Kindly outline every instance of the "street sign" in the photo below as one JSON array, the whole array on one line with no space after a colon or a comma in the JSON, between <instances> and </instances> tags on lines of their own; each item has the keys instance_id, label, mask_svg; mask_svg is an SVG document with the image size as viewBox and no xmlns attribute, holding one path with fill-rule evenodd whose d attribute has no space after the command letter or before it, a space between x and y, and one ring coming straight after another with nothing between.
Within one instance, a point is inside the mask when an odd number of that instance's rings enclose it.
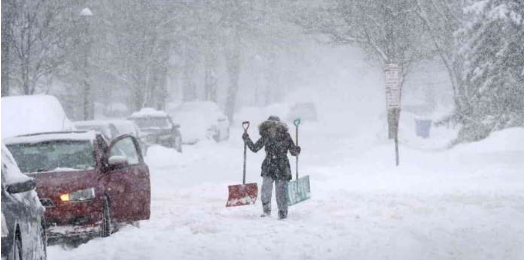
<instances>
[{"instance_id":1,"label":"street sign","mask_svg":"<svg viewBox=\"0 0 524 260\"><path fill-rule=\"evenodd\" d=\"M395 156L396 166L399 166L399 157L398 134L399 118L400 114L401 94L401 75L399 72L399 68L398 64L389 63L385 66L386 100L386 106L388 110L388 121L390 138L393 136L395 144Z\"/></svg>"},{"instance_id":2,"label":"street sign","mask_svg":"<svg viewBox=\"0 0 524 260\"><path fill-rule=\"evenodd\" d=\"M385 68L386 86L386 105L388 109L400 108L400 102L401 92L400 83L401 77L399 72L399 68L397 64L386 64Z\"/></svg>"}]
</instances>

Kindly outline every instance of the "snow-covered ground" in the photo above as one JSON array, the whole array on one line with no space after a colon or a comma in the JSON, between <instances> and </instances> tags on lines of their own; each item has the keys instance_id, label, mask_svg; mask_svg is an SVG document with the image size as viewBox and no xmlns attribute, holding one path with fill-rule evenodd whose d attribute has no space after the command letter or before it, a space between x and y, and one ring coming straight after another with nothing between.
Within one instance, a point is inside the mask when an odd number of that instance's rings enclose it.
<instances>
[{"instance_id":1,"label":"snow-covered ground","mask_svg":"<svg viewBox=\"0 0 524 260\"><path fill-rule=\"evenodd\" d=\"M241 182L242 156L242 145L239 128L233 129L230 142L217 144L206 141L185 149L183 155L162 147L150 148L147 160L151 168L152 186L152 217L138 228L129 226L109 238L93 240L75 249L64 249L59 246L49 247L49 259L402 259L524 259L524 129L511 129L498 133L480 143L462 145L450 150L417 148L417 142L401 147L401 164L398 168L394 166L393 144L374 134L357 134L342 128L338 130L328 129L321 124L304 124L301 136L302 153L300 171L311 176L313 197L308 201L290 208L289 219L282 221L272 218L260 218L261 205L226 208L227 186ZM258 181L260 186L259 167L264 154L248 155L248 181ZM439 144L438 140L417 141Z\"/></svg>"},{"instance_id":2,"label":"snow-covered ground","mask_svg":"<svg viewBox=\"0 0 524 260\"><path fill-rule=\"evenodd\" d=\"M49 259L226 259L230 260L285 259L345 259L438 260L449 259L472 260L491 259L524 260L524 129L511 129L496 133L482 142L446 149L456 130L443 127L432 129L430 139L415 137L414 115L404 111L400 118L401 166L395 167L393 143L386 138L385 98L381 71L366 64L357 53L346 53L314 68L324 68L306 79L313 85L323 89L302 89L289 96L287 103L262 109L244 107L237 115L235 127L231 129L231 140L222 143L200 142L194 146L185 146L183 154L159 146L149 149L147 160L151 170L152 186L152 217L138 228L130 226L105 239L95 239L74 249L64 249L59 246L49 247ZM271 114L286 115L284 108L298 101L316 102L320 122L306 122L301 126L300 141L302 148L300 173L311 177L312 199L290 208L288 220L278 221L274 202L272 218L260 218L261 205L225 208L228 186L242 182L242 145L240 122L247 119L252 120L251 137L257 138L256 124ZM264 153L248 153L248 182L258 182L261 186L260 167Z\"/></svg>"}]
</instances>

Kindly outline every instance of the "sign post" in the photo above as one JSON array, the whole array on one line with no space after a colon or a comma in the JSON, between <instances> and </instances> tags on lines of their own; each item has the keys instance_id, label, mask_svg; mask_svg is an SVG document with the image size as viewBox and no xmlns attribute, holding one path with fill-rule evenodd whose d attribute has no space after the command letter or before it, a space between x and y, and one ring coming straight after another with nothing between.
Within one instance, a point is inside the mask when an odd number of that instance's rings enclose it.
<instances>
[{"instance_id":1,"label":"sign post","mask_svg":"<svg viewBox=\"0 0 524 260\"><path fill-rule=\"evenodd\" d=\"M399 72L399 65L391 63L390 64L386 64L385 69L386 105L388 112L388 134L390 138L394 138L395 146L395 150L396 166L400 165L399 164L398 131L401 99L401 76Z\"/></svg>"}]
</instances>

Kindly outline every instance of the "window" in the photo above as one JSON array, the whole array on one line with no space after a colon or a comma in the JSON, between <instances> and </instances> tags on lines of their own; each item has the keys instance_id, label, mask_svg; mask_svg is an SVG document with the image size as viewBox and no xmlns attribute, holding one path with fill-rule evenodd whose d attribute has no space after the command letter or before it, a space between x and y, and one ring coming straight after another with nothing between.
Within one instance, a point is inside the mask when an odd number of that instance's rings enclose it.
<instances>
[{"instance_id":1,"label":"window","mask_svg":"<svg viewBox=\"0 0 524 260\"><path fill-rule=\"evenodd\" d=\"M45 172L54 171L73 171L94 169L96 165L96 161L94 153L93 147L90 141L62 140L47 141L36 143L26 143L7 145L18 164L21 171L25 173Z\"/></svg>"},{"instance_id":2,"label":"window","mask_svg":"<svg viewBox=\"0 0 524 260\"><path fill-rule=\"evenodd\" d=\"M126 158L127 162L131 165L140 163L139 156L135 145L131 137L127 137L125 138L120 140L111 148L110 157L116 156L120 156Z\"/></svg>"}]
</instances>

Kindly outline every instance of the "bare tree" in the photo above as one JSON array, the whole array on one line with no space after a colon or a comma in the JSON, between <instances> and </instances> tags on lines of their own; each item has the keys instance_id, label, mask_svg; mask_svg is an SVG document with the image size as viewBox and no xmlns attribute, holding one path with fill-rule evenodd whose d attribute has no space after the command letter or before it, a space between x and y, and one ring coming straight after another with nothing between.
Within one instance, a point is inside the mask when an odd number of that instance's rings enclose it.
<instances>
[{"instance_id":1,"label":"bare tree","mask_svg":"<svg viewBox=\"0 0 524 260\"><path fill-rule=\"evenodd\" d=\"M69 50L73 39L69 36L72 28L69 25L72 18L70 6L65 2L56 0L42 1L21 0L19 1L12 1L11 26L10 39L10 45L12 56L12 75L13 83L20 89L23 94L34 94L37 90L38 85L41 79L47 77L60 68L65 62L64 58Z\"/></svg>"},{"instance_id":2,"label":"bare tree","mask_svg":"<svg viewBox=\"0 0 524 260\"><path fill-rule=\"evenodd\" d=\"M430 35L430 39L437 53L445 67L452 85L454 95L455 107L456 111L461 111L465 105L462 100L464 96L463 69L465 61L459 50L461 45L463 44L463 40L455 34L463 23L465 18L464 10L467 0L416 0L416 12L423 23L425 31Z\"/></svg>"},{"instance_id":3,"label":"bare tree","mask_svg":"<svg viewBox=\"0 0 524 260\"><path fill-rule=\"evenodd\" d=\"M334 0L321 5L298 16L297 23L309 33L320 34L328 37L328 42L332 44L346 44L360 46L375 60L385 67L389 63L398 64L402 77L400 84L402 86L414 62L429 58L432 54L432 49L427 46L421 22L416 12L416 4L411 0L377 1L359 0L352 1ZM400 110L388 110L389 137L393 138Z\"/></svg>"}]
</instances>

